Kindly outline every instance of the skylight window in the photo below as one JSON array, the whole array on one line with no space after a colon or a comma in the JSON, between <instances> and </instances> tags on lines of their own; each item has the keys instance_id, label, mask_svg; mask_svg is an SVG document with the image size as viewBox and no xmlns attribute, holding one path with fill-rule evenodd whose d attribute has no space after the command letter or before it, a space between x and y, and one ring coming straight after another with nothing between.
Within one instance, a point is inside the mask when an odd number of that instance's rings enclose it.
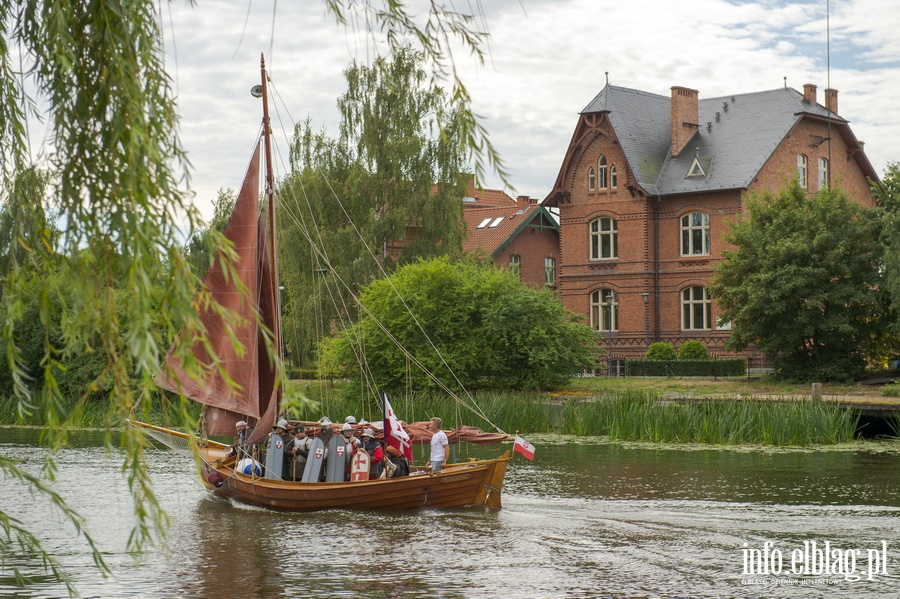
<instances>
[{"instance_id":1,"label":"skylight window","mask_svg":"<svg viewBox=\"0 0 900 599\"><path fill-rule=\"evenodd\" d=\"M491 221L492 220L490 217L485 219L475 228L480 229L485 228Z\"/></svg>"},{"instance_id":2,"label":"skylight window","mask_svg":"<svg viewBox=\"0 0 900 599\"><path fill-rule=\"evenodd\" d=\"M502 217L497 217L489 226L489 228L494 228L498 226L504 218L504 217L500 216Z\"/></svg>"},{"instance_id":3,"label":"skylight window","mask_svg":"<svg viewBox=\"0 0 900 599\"><path fill-rule=\"evenodd\" d=\"M700 162L699 158L695 157L687 175L687 177L705 177L706 174Z\"/></svg>"}]
</instances>

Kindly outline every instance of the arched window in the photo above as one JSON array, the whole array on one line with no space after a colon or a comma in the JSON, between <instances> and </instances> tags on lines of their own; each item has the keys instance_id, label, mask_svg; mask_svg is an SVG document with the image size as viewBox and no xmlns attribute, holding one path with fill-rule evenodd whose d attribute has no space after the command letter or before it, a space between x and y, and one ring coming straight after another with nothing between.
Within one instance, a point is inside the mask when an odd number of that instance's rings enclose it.
<instances>
[{"instance_id":1,"label":"arched window","mask_svg":"<svg viewBox=\"0 0 900 599\"><path fill-rule=\"evenodd\" d=\"M596 186L596 177L595 170L592 166L588 172L588 187L590 191L595 190Z\"/></svg>"},{"instance_id":2,"label":"arched window","mask_svg":"<svg viewBox=\"0 0 900 599\"><path fill-rule=\"evenodd\" d=\"M512 254L509 259L509 267L516 275L521 277L521 257L517 254Z\"/></svg>"},{"instance_id":3,"label":"arched window","mask_svg":"<svg viewBox=\"0 0 900 599\"><path fill-rule=\"evenodd\" d=\"M819 190L827 189L829 180L828 173L828 160L825 158L820 158L818 162L818 186Z\"/></svg>"},{"instance_id":4,"label":"arched window","mask_svg":"<svg viewBox=\"0 0 900 599\"><path fill-rule=\"evenodd\" d=\"M681 232L682 236L681 253L684 256L695 255L710 255L710 218L709 214L698 212L692 212L681 217Z\"/></svg>"},{"instance_id":5,"label":"arched window","mask_svg":"<svg viewBox=\"0 0 900 599\"><path fill-rule=\"evenodd\" d=\"M701 286L685 288L682 292L682 330L709 330L712 328L711 307L711 300L706 288Z\"/></svg>"},{"instance_id":6,"label":"arched window","mask_svg":"<svg viewBox=\"0 0 900 599\"><path fill-rule=\"evenodd\" d=\"M603 332L610 332L618 330L618 310L617 295L612 289L600 289L591 293L591 327L596 330Z\"/></svg>"},{"instance_id":7,"label":"arched window","mask_svg":"<svg viewBox=\"0 0 900 599\"><path fill-rule=\"evenodd\" d=\"M802 154L797 154L797 169L799 185L803 188L807 188L807 176L808 168L807 156Z\"/></svg>"},{"instance_id":8,"label":"arched window","mask_svg":"<svg viewBox=\"0 0 900 599\"><path fill-rule=\"evenodd\" d=\"M605 155L601 155L598 161L598 189L606 189L608 186L608 164Z\"/></svg>"},{"instance_id":9,"label":"arched window","mask_svg":"<svg viewBox=\"0 0 900 599\"><path fill-rule=\"evenodd\" d=\"M617 189L617 168L614 164L610 168L610 189Z\"/></svg>"},{"instance_id":10,"label":"arched window","mask_svg":"<svg viewBox=\"0 0 900 599\"><path fill-rule=\"evenodd\" d=\"M610 259L617 258L617 222L614 218L604 217L592 221L590 227L591 255L591 259Z\"/></svg>"},{"instance_id":11,"label":"arched window","mask_svg":"<svg viewBox=\"0 0 900 599\"><path fill-rule=\"evenodd\" d=\"M555 258L551 257L545 257L545 285L552 286L556 284L556 262Z\"/></svg>"}]
</instances>

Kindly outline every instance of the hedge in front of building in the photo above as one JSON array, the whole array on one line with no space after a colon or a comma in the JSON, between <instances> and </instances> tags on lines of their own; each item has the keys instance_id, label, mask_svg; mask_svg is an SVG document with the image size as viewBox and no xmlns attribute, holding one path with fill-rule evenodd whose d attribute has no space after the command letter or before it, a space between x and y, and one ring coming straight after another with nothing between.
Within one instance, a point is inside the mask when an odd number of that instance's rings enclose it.
<instances>
[{"instance_id":1,"label":"hedge in front of building","mask_svg":"<svg viewBox=\"0 0 900 599\"><path fill-rule=\"evenodd\" d=\"M630 360L625 360L625 376L692 377L712 377L717 376L724 377L745 375L747 371L747 362L745 358L713 358L715 359Z\"/></svg>"}]
</instances>

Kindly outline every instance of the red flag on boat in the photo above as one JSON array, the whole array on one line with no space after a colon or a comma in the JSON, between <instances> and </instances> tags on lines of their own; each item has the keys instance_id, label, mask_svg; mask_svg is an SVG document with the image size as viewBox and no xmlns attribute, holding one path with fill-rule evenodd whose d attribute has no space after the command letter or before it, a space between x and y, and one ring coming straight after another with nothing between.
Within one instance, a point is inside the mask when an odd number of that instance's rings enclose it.
<instances>
[{"instance_id":1,"label":"red flag on boat","mask_svg":"<svg viewBox=\"0 0 900 599\"><path fill-rule=\"evenodd\" d=\"M519 436L517 435L515 438L514 447L514 451L519 453L529 460L534 460L534 453L535 449L534 446Z\"/></svg>"},{"instance_id":2,"label":"red flag on boat","mask_svg":"<svg viewBox=\"0 0 900 599\"><path fill-rule=\"evenodd\" d=\"M386 444L397 449L412 463L413 459L411 438L403 428L400 421L396 416L390 404L386 394L383 394L384 410L384 439Z\"/></svg>"}]
</instances>

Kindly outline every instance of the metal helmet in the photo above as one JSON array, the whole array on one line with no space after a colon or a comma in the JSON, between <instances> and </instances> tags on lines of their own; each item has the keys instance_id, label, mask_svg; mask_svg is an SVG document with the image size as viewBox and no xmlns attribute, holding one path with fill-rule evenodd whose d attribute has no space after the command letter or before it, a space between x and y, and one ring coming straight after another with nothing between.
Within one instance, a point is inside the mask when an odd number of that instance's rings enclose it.
<instances>
[{"instance_id":1,"label":"metal helmet","mask_svg":"<svg viewBox=\"0 0 900 599\"><path fill-rule=\"evenodd\" d=\"M363 432L362 437L367 437L374 438L374 433L372 429L370 428L365 428Z\"/></svg>"},{"instance_id":2,"label":"metal helmet","mask_svg":"<svg viewBox=\"0 0 900 599\"><path fill-rule=\"evenodd\" d=\"M285 418L280 418L277 422L273 427L274 428L281 428L285 430L289 429L288 428L288 423Z\"/></svg>"},{"instance_id":3,"label":"metal helmet","mask_svg":"<svg viewBox=\"0 0 900 599\"><path fill-rule=\"evenodd\" d=\"M353 425L357 424L355 417L351 415L352 416L347 416L345 419L345 423Z\"/></svg>"},{"instance_id":4,"label":"metal helmet","mask_svg":"<svg viewBox=\"0 0 900 599\"><path fill-rule=\"evenodd\" d=\"M348 423L344 423L341 428L341 432L343 433L348 431L352 431L352 425Z\"/></svg>"},{"instance_id":5,"label":"metal helmet","mask_svg":"<svg viewBox=\"0 0 900 599\"><path fill-rule=\"evenodd\" d=\"M318 423L320 427L329 427L333 424L327 416L321 418Z\"/></svg>"}]
</instances>

